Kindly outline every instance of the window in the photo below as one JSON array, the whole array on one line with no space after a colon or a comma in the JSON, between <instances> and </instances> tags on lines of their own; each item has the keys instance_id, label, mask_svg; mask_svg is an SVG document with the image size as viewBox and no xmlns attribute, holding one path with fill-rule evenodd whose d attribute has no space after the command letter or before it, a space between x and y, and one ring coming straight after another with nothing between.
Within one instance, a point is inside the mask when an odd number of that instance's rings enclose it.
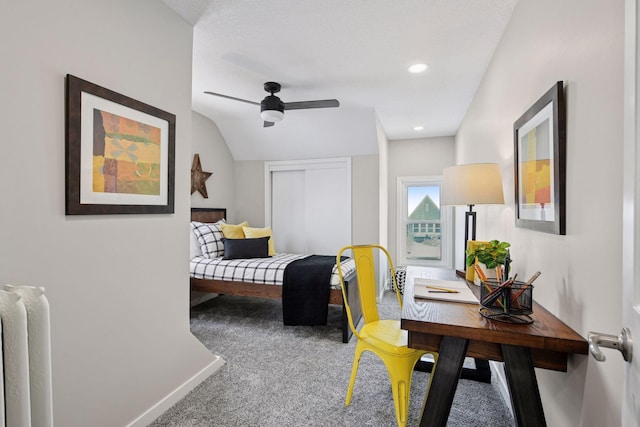
<instances>
[{"instance_id":1,"label":"window","mask_svg":"<svg viewBox=\"0 0 640 427\"><path fill-rule=\"evenodd\" d=\"M407 177L398 179L398 231L397 235L398 263L402 265L416 265L446 267L452 267L452 227L451 208L440 206L441 177Z\"/></svg>"}]
</instances>

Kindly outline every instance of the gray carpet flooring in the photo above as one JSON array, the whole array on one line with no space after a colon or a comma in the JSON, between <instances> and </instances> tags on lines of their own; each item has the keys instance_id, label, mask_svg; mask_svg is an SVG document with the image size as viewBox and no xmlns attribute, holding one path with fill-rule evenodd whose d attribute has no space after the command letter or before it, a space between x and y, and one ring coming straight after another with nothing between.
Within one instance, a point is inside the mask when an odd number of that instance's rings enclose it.
<instances>
[{"instance_id":1,"label":"gray carpet flooring","mask_svg":"<svg viewBox=\"0 0 640 427\"><path fill-rule=\"evenodd\" d=\"M212 352L225 358L225 365L152 423L151 427L180 426L279 426L396 426L390 382L382 361L370 352L363 353L351 404L348 408L344 404L353 356L355 338L348 344L341 343L340 320L340 307L330 307L328 325L321 327L283 326L281 301L229 296L221 296L193 308L191 315L191 331ZM514 421L496 386L460 379L447 426L514 426ZM418 425L429 373L413 372L408 426ZM381 306L381 317L400 318L395 295L385 295Z\"/></svg>"}]
</instances>

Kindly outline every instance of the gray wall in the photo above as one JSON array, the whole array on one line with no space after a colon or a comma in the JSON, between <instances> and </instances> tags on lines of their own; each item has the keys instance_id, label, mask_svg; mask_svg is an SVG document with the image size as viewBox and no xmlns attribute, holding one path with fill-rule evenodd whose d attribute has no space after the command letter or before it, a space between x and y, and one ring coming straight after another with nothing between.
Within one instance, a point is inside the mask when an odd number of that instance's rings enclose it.
<instances>
[{"instance_id":1,"label":"gray wall","mask_svg":"<svg viewBox=\"0 0 640 427\"><path fill-rule=\"evenodd\" d=\"M0 214L0 282L45 286L51 308L54 423L59 426L126 426L216 359L189 332L188 256L189 184L191 129L191 72L192 28L160 2L152 0L57 0L3 3L0 19L0 38L3 42L0 81L3 153L0 157L0 192L4 201ZM67 72L177 115L175 214L151 215L65 216L65 76Z\"/></svg>"},{"instance_id":2,"label":"gray wall","mask_svg":"<svg viewBox=\"0 0 640 427\"><path fill-rule=\"evenodd\" d=\"M378 156L353 156L352 161L352 242L357 243L370 243L378 241L378 226L379 220L377 208L378 204ZM264 161L235 161L235 182L234 180L236 215L232 221L238 222L246 220L253 226L262 227L265 221L264 212L265 206L264 195ZM332 200L327 200L327 207L331 204Z\"/></svg>"},{"instance_id":3,"label":"gray wall","mask_svg":"<svg viewBox=\"0 0 640 427\"><path fill-rule=\"evenodd\" d=\"M203 171L214 173L206 182L208 198L204 198L197 190L191 197L191 207L225 207L230 218L234 217L235 207L234 174L235 170L232 156L224 139L215 123L197 112L192 112L192 142L191 149L192 155L199 154Z\"/></svg>"},{"instance_id":4,"label":"gray wall","mask_svg":"<svg viewBox=\"0 0 640 427\"><path fill-rule=\"evenodd\" d=\"M397 262L397 222L398 218L397 211L398 202L397 187L397 181L399 177L418 176L441 176L444 168L454 164L455 154L455 141L454 136L446 137L424 138L388 141L388 192L389 196L388 223L388 231L389 235L388 248L396 264Z\"/></svg>"},{"instance_id":5,"label":"gray wall","mask_svg":"<svg viewBox=\"0 0 640 427\"><path fill-rule=\"evenodd\" d=\"M478 207L478 232L480 236L511 241L515 271L522 277L528 277L539 269L542 273L535 289L534 298L584 337L590 329L616 334L621 330L621 254L623 114L623 57L624 1L568 0L520 0L457 135L457 164L484 161L500 162L507 205L499 207ZM559 79L565 81L567 114L567 236L558 236L514 227L513 141L513 122ZM571 357L567 374L538 369L537 373L548 424L556 426L580 425L587 426L620 425L621 396L623 385L623 361L613 353L604 364L586 356ZM603 282L603 267L608 272Z\"/></svg>"}]
</instances>

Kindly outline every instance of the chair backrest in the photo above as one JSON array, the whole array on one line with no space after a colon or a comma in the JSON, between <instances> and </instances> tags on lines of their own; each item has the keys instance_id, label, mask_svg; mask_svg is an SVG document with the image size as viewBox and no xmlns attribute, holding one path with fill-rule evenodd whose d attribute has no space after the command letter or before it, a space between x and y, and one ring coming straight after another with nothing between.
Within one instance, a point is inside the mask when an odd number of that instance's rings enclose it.
<instances>
[{"instance_id":1,"label":"chair backrest","mask_svg":"<svg viewBox=\"0 0 640 427\"><path fill-rule=\"evenodd\" d=\"M396 292L401 307L402 301L397 286L394 266L389 252L382 246L375 244L368 245L353 245L343 247L338 253L336 261L342 289L343 299L351 329L357 335L356 327L353 323L351 312L346 293L341 263L341 257L344 252L351 251L356 268L356 274L363 319L365 323L373 322L379 320L379 316L377 306L377 295L374 249L378 249L382 253L386 255L394 288Z\"/></svg>"}]
</instances>

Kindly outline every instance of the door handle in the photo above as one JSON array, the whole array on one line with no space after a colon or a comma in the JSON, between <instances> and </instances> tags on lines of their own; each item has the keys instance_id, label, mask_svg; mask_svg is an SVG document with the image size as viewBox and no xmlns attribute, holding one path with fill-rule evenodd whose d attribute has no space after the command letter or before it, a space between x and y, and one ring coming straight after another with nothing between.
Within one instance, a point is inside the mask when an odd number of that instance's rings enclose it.
<instances>
[{"instance_id":1,"label":"door handle","mask_svg":"<svg viewBox=\"0 0 640 427\"><path fill-rule=\"evenodd\" d=\"M588 332L588 342L591 355L598 361L602 362L606 360L604 353L601 351L600 346L607 348L616 349L620 351L625 361L630 362L632 357L632 342L631 331L627 328L623 328L620 335L616 336L594 332Z\"/></svg>"}]
</instances>

